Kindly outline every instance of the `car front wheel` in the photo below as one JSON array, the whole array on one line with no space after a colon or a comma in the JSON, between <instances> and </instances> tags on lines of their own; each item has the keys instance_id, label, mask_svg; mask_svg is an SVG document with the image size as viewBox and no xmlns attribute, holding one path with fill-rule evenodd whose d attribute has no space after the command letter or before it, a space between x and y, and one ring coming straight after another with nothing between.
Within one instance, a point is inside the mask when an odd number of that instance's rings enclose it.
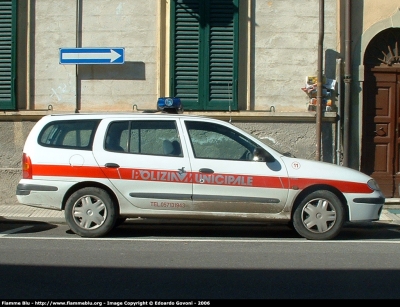
<instances>
[{"instance_id":1,"label":"car front wheel","mask_svg":"<svg viewBox=\"0 0 400 307\"><path fill-rule=\"evenodd\" d=\"M331 239L338 235L342 228L345 218L345 211L341 202L335 194L326 190L319 191L316 191L306 196L295 209L293 216L293 226L298 233L305 238L312 240L326 240Z\"/></svg>"},{"instance_id":2,"label":"car front wheel","mask_svg":"<svg viewBox=\"0 0 400 307\"><path fill-rule=\"evenodd\" d=\"M87 187L79 190L72 194L66 202L65 211L65 215L66 221L73 232L83 237L100 237L105 235L113 228L116 221L116 211L111 198L105 190L94 187Z\"/></svg>"}]
</instances>

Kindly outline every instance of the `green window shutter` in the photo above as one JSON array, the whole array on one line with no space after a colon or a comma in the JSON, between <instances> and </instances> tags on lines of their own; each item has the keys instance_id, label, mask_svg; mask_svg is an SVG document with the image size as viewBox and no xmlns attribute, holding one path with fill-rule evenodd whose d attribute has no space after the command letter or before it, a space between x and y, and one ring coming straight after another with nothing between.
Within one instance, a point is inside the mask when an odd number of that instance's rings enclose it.
<instances>
[{"instance_id":1,"label":"green window shutter","mask_svg":"<svg viewBox=\"0 0 400 307\"><path fill-rule=\"evenodd\" d=\"M173 54L174 68L174 87L173 91L175 96L180 98L184 107L193 108L197 107L198 103L199 83L199 57L200 53L199 49L200 35L200 26L199 21L200 17L199 8L199 0L186 0L176 5L175 16L174 50Z\"/></svg>"},{"instance_id":2,"label":"green window shutter","mask_svg":"<svg viewBox=\"0 0 400 307\"><path fill-rule=\"evenodd\" d=\"M0 110L15 110L14 82L15 78L15 54L16 18L16 0L0 0Z\"/></svg>"},{"instance_id":3,"label":"green window shutter","mask_svg":"<svg viewBox=\"0 0 400 307\"><path fill-rule=\"evenodd\" d=\"M210 38L209 39L209 52L210 56L209 69L209 93L207 109L212 110L224 110L237 109L237 103L232 101L234 96L233 93L236 89L236 69L235 60L237 36L237 32L236 28L237 22L237 14L235 14L237 7L233 1L221 0L214 0L212 3L212 9L210 10L209 29Z\"/></svg>"},{"instance_id":4,"label":"green window shutter","mask_svg":"<svg viewBox=\"0 0 400 307\"><path fill-rule=\"evenodd\" d=\"M171 91L175 97L180 97L185 110L237 110L237 81L238 25L238 0L175 0L172 4L172 43L171 72L172 76Z\"/></svg>"}]
</instances>

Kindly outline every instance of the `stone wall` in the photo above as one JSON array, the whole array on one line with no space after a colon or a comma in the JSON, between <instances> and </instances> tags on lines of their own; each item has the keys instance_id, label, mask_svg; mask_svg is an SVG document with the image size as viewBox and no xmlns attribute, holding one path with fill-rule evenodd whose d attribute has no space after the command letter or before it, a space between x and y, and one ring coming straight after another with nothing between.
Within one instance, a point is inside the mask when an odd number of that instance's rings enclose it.
<instances>
[{"instance_id":1,"label":"stone wall","mask_svg":"<svg viewBox=\"0 0 400 307\"><path fill-rule=\"evenodd\" d=\"M0 204L16 203L17 202L15 194L16 188L21 176L21 169L22 155L24 143L27 136L35 122L31 121L13 122L15 121L1 121L0 124L0 196Z\"/></svg>"}]
</instances>

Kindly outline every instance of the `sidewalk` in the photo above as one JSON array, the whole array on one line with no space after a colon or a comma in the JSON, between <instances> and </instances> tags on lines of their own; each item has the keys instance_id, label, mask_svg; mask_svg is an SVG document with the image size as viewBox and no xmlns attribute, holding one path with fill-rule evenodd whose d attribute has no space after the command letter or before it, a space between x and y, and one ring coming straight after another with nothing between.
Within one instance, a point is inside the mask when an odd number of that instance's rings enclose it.
<instances>
[{"instance_id":1,"label":"sidewalk","mask_svg":"<svg viewBox=\"0 0 400 307\"><path fill-rule=\"evenodd\" d=\"M20 220L41 221L59 223L65 223L64 212L60 211L46 209L42 209L19 204L10 204L6 205L0 205L0 221L5 219L10 220ZM380 217L379 222L392 223L400 225L400 198L393 198L391 199L387 199Z\"/></svg>"},{"instance_id":2,"label":"sidewalk","mask_svg":"<svg viewBox=\"0 0 400 307\"><path fill-rule=\"evenodd\" d=\"M58 223L65 223L64 212L55 210L43 209L24 205L18 204L13 204L1 205L0 203L0 222L2 219L23 220L38 221L42 221Z\"/></svg>"}]
</instances>

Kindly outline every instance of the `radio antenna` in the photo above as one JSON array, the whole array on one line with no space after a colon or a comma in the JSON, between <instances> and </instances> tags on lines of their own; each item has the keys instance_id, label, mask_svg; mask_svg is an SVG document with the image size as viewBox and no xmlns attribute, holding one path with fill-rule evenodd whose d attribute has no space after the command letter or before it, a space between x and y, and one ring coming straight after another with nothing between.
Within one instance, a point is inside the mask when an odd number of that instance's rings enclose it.
<instances>
[{"instance_id":1,"label":"radio antenna","mask_svg":"<svg viewBox=\"0 0 400 307\"><path fill-rule=\"evenodd\" d=\"M231 86L232 82L228 82L228 94L229 110L230 117L229 119L229 123L233 122L232 121L231 112L231 103L232 95L231 91L232 87Z\"/></svg>"}]
</instances>

